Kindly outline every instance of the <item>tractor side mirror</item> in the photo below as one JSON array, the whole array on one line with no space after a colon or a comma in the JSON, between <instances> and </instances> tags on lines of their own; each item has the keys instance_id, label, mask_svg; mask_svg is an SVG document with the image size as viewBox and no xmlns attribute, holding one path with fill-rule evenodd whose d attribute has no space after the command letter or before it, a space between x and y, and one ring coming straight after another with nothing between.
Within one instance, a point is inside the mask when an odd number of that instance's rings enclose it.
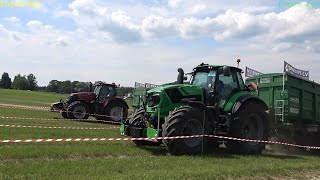
<instances>
[{"instance_id":1,"label":"tractor side mirror","mask_svg":"<svg viewBox=\"0 0 320 180\"><path fill-rule=\"evenodd\" d=\"M177 83L179 84L183 84L184 79L185 77L184 76L184 72L182 68L179 68L178 71L179 73L177 79Z\"/></svg>"}]
</instances>

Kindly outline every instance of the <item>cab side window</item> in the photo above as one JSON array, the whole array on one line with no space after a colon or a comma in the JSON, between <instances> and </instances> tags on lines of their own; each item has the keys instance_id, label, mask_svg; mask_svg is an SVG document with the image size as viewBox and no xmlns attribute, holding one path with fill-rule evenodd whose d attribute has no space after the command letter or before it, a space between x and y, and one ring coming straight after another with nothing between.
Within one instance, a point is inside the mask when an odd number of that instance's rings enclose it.
<instances>
[{"instance_id":1,"label":"cab side window","mask_svg":"<svg viewBox=\"0 0 320 180\"><path fill-rule=\"evenodd\" d=\"M239 86L240 90L244 90L245 88L245 86L240 72L236 72L239 84Z\"/></svg>"},{"instance_id":2,"label":"cab side window","mask_svg":"<svg viewBox=\"0 0 320 180\"><path fill-rule=\"evenodd\" d=\"M225 76L222 74L219 75L219 78L217 84L217 88L216 88L220 97L219 107L223 108L226 102L230 96L234 89L239 89L238 78L237 74L238 72L234 70L232 70L230 76Z\"/></svg>"},{"instance_id":3,"label":"cab side window","mask_svg":"<svg viewBox=\"0 0 320 180\"><path fill-rule=\"evenodd\" d=\"M239 88L238 84L238 80L237 73L236 71L232 71L230 76L225 76L222 74L219 75L219 80L217 86L218 91L220 94L221 95L225 97L225 98L228 97L233 90Z\"/></svg>"}]
</instances>

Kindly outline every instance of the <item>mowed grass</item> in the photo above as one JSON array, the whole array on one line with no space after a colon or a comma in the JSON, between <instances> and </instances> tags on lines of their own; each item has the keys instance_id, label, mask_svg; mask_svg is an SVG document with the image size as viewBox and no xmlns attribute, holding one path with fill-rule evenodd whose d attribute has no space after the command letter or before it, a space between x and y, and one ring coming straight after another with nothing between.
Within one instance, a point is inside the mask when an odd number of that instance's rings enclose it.
<instances>
[{"instance_id":1,"label":"mowed grass","mask_svg":"<svg viewBox=\"0 0 320 180\"><path fill-rule=\"evenodd\" d=\"M223 150L218 154L212 154L200 156L171 156L166 154L166 150L162 147L136 147L132 141L101 141L99 142L59 142L37 143L0 143L0 179L99 179L220 179L272 179L276 178L301 179L319 177L320 158L312 155L278 155L268 154L257 156L245 156L230 154ZM118 129L104 130L47 129L7 127L0 127L0 139L60 138L92 138L121 137ZM106 128L118 126L113 124L98 123L63 120L58 113L4 107L0 107L0 116L31 118L43 118L43 120L11 119L0 119L0 124L44 126L83 127L101 127ZM48 106L53 102L65 97L65 95L32 92L26 91L4 90L0 89L0 103L34 106Z\"/></svg>"}]
</instances>

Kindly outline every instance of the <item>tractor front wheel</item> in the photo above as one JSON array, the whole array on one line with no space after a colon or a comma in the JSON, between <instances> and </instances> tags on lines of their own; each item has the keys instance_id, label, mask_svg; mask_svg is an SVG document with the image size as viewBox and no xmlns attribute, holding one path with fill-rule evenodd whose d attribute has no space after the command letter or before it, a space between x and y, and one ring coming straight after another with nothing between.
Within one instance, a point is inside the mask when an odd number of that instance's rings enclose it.
<instances>
[{"instance_id":1,"label":"tractor front wheel","mask_svg":"<svg viewBox=\"0 0 320 180\"><path fill-rule=\"evenodd\" d=\"M170 112L168 117L166 118L165 122L162 126L163 131L161 136L166 137L187 136L198 135L209 134L209 131L207 121L204 117L204 111L200 109L189 106L182 106L171 112ZM175 139L164 139L163 142L166 148L170 154L177 155L188 154L186 155L198 154L205 150L206 146L210 144L209 142L209 138L199 137L193 137L195 138Z\"/></svg>"},{"instance_id":2,"label":"tractor front wheel","mask_svg":"<svg viewBox=\"0 0 320 180\"><path fill-rule=\"evenodd\" d=\"M69 117L71 119L88 119L89 115L89 108L87 104L83 102L79 101L75 101L70 104L67 109L67 117Z\"/></svg>"},{"instance_id":3,"label":"tractor front wheel","mask_svg":"<svg viewBox=\"0 0 320 180\"><path fill-rule=\"evenodd\" d=\"M129 124L132 126L145 128L144 121L143 123L145 111L144 108L140 108L133 114L129 120ZM160 142L147 141L143 140L134 140L133 142L138 146L146 146L144 145L156 146L160 145Z\"/></svg>"},{"instance_id":4,"label":"tractor front wheel","mask_svg":"<svg viewBox=\"0 0 320 180\"><path fill-rule=\"evenodd\" d=\"M60 113L64 119L68 119L69 118L67 112L63 111L60 112Z\"/></svg>"}]
</instances>

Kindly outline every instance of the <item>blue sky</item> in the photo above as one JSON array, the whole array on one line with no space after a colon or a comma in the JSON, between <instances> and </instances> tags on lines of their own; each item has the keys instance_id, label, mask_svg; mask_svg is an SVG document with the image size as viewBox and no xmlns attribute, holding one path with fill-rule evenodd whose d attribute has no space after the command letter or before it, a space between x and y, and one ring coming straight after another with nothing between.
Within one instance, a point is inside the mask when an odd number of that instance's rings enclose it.
<instances>
[{"instance_id":1,"label":"blue sky","mask_svg":"<svg viewBox=\"0 0 320 180\"><path fill-rule=\"evenodd\" d=\"M320 1L300 1L286 0L272 1L266 0L252 1L184 0L143 0L137 1L131 0L113 1L91 0L35 0L31 1L42 4L40 8L24 7L9 7L3 4L14 2L10 0L1 0L0 5L0 73L7 71L12 79L19 73L24 74L33 73L36 77L39 85L47 85L50 80L66 80L93 81L100 80L108 82L114 82L126 86L133 86L135 81L158 84L175 81L177 73L177 68L181 67L188 71L202 62L213 64L224 64L236 66L236 59L242 59L240 66L243 70L247 66L265 73L282 72L284 60L300 69L310 70L310 79L320 83L319 59L320 47ZM19 0L27 4L28 0ZM314 7L309 6L313 3Z\"/></svg>"}]
</instances>

